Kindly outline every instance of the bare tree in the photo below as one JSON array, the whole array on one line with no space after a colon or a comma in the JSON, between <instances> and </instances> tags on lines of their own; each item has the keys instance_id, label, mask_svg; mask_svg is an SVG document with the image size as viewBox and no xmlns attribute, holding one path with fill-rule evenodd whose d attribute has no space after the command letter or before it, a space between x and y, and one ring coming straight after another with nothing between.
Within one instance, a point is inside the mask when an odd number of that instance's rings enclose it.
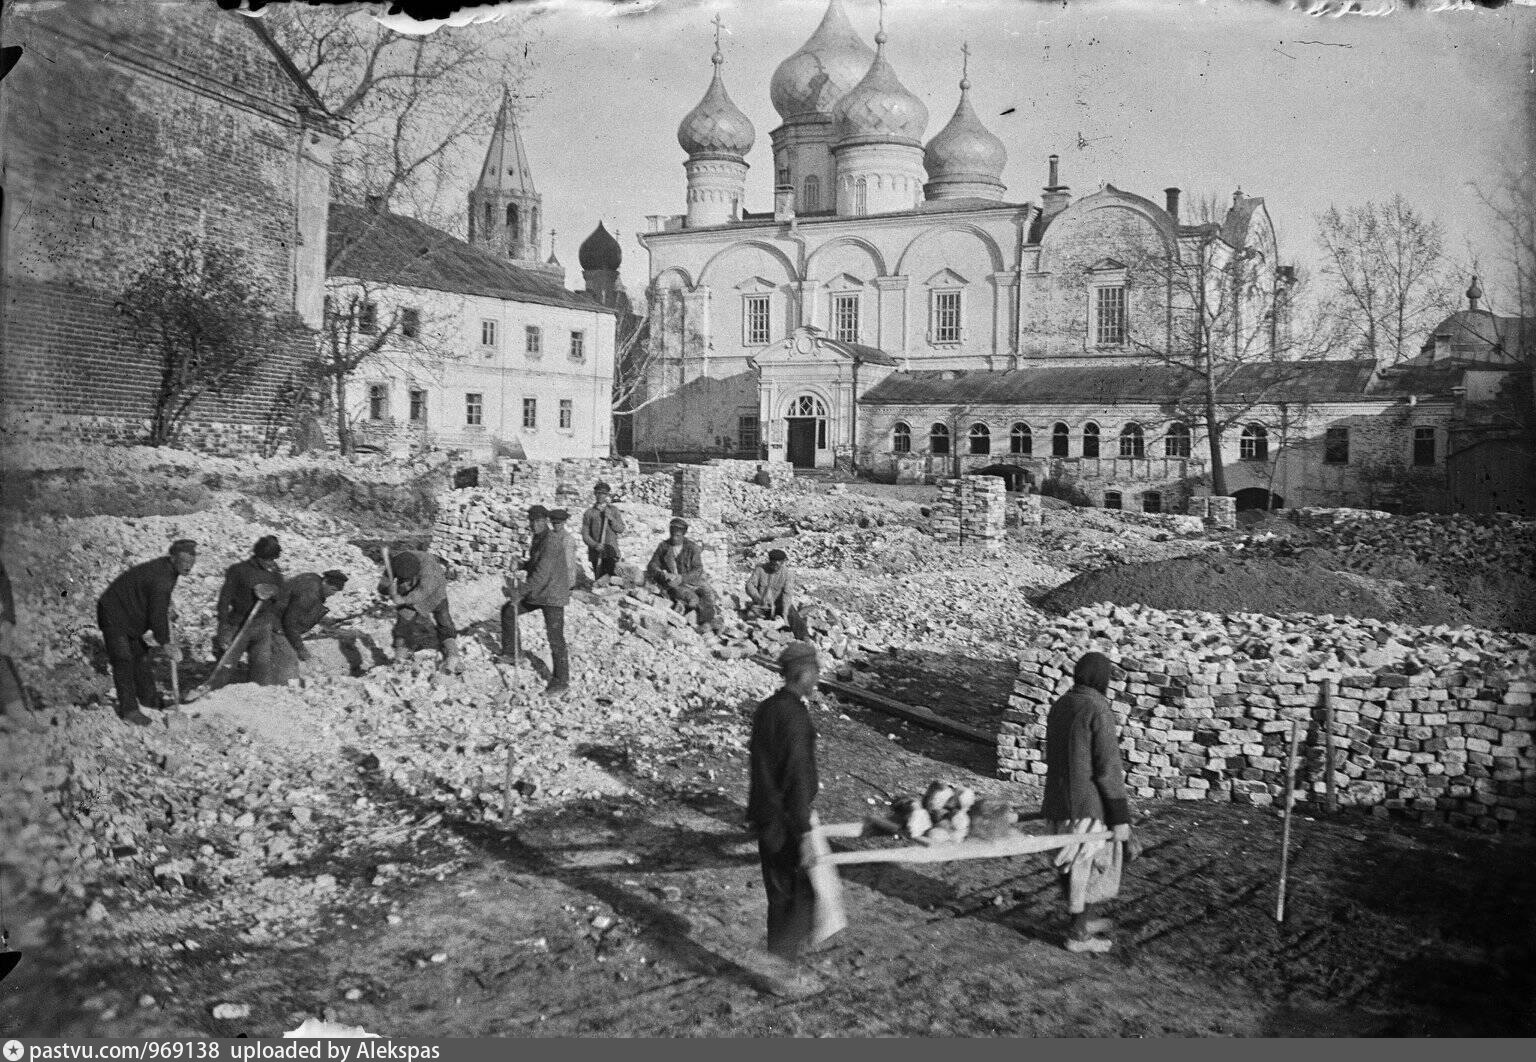
<instances>
[{"instance_id":1,"label":"bare tree","mask_svg":"<svg viewBox=\"0 0 1536 1062\"><path fill-rule=\"evenodd\" d=\"M325 321L320 338L320 376L329 386L338 440L343 453L351 453L355 445L355 416L349 413L348 387L352 378L367 367L409 379L439 379L446 364L459 356L444 331L462 318L462 314L444 313L425 318L418 307L400 306L387 285L364 280L332 279L327 288ZM387 302L397 303L381 312Z\"/></svg>"},{"instance_id":2,"label":"bare tree","mask_svg":"<svg viewBox=\"0 0 1536 1062\"><path fill-rule=\"evenodd\" d=\"M1418 353L1426 333L1455 308L1456 298L1440 225L1419 215L1399 193L1385 203L1370 202L1343 212L1332 206L1317 218L1317 240L1324 254L1322 273L1331 286L1331 305L1337 320L1349 330L1360 353L1394 364Z\"/></svg>"},{"instance_id":3,"label":"bare tree","mask_svg":"<svg viewBox=\"0 0 1536 1062\"><path fill-rule=\"evenodd\" d=\"M153 398L149 444L157 447L175 441L194 405L208 394L220 395L235 392L250 382L262 365L275 309L267 289L256 279L257 270L240 251L189 236L163 251L131 281L116 306L128 318L135 342L159 367L160 379Z\"/></svg>"},{"instance_id":4,"label":"bare tree","mask_svg":"<svg viewBox=\"0 0 1536 1062\"><path fill-rule=\"evenodd\" d=\"M275 38L309 80L331 113L346 122L337 151L334 187L339 200L360 205L370 197L450 231L462 231L464 212L456 201L445 207L447 186L458 181L489 134L504 87L515 93L527 67L510 61L521 52L516 41L527 36L527 18L459 28L442 28L421 36L405 36L386 28L360 8L318 8L296 4L273 6L268 22Z\"/></svg>"}]
</instances>

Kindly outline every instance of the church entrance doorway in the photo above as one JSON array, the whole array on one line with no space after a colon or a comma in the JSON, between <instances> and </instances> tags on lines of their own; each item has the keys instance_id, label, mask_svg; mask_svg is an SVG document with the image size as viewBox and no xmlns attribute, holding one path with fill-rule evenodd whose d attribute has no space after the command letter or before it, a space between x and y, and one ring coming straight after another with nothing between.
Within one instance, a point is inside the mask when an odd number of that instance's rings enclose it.
<instances>
[{"instance_id":1,"label":"church entrance doorway","mask_svg":"<svg viewBox=\"0 0 1536 1062\"><path fill-rule=\"evenodd\" d=\"M794 468L815 468L816 435L817 423L816 419L792 417L787 420L788 427L786 445L788 460Z\"/></svg>"},{"instance_id":2,"label":"church entrance doorway","mask_svg":"<svg viewBox=\"0 0 1536 1062\"><path fill-rule=\"evenodd\" d=\"M794 468L816 468L818 451L827 449L827 412L824 403L814 395L800 395L791 402L787 414L786 456Z\"/></svg>"}]
</instances>

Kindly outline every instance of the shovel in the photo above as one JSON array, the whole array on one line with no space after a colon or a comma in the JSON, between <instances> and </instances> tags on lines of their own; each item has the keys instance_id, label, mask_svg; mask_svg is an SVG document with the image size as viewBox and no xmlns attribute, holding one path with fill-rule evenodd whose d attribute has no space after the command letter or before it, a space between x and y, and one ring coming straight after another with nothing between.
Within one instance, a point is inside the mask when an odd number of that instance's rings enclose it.
<instances>
[{"instance_id":1,"label":"shovel","mask_svg":"<svg viewBox=\"0 0 1536 1062\"><path fill-rule=\"evenodd\" d=\"M176 624L172 621L169 626L171 655L170 662L170 673L173 698L173 705L182 703L179 678L180 643Z\"/></svg>"},{"instance_id":2,"label":"shovel","mask_svg":"<svg viewBox=\"0 0 1536 1062\"><path fill-rule=\"evenodd\" d=\"M181 703L191 703L224 684L233 668L246 647L249 633L263 606L267 603L265 599L258 599L236 635L210 675L202 684L189 692Z\"/></svg>"}]
</instances>

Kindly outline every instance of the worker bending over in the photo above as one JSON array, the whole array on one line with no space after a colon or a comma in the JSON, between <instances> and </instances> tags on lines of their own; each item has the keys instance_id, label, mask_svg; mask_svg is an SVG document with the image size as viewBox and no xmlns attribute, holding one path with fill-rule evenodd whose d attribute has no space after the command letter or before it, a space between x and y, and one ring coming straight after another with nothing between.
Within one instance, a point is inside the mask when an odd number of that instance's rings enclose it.
<instances>
[{"instance_id":1,"label":"worker bending over","mask_svg":"<svg viewBox=\"0 0 1536 1062\"><path fill-rule=\"evenodd\" d=\"M393 556L389 569L377 590L397 608L397 619L393 631L393 648L397 664L409 658L410 630L423 617L431 617L439 644L444 670L456 674L462 666L457 644L457 630L450 612L445 565L436 555L423 551L405 551Z\"/></svg>"},{"instance_id":2,"label":"worker bending over","mask_svg":"<svg viewBox=\"0 0 1536 1062\"><path fill-rule=\"evenodd\" d=\"M329 613L325 601L345 587L348 577L343 571L332 569L322 574L302 573L287 580L278 608L281 637L273 640L273 670L276 683L281 684L294 678L311 663L312 658L302 639Z\"/></svg>"},{"instance_id":3,"label":"worker bending over","mask_svg":"<svg viewBox=\"0 0 1536 1062\"><path fill-rule=\"evenodd\" d=\"M190 573L196 562L196 543L183 538L172 543L169 554L134 566L116 578L98 599L97 618L105 643L117 696L117 715L127 722L140 726L149 725L150 719L140 711L140 706L158 709L165 707L148 656L150 649L161 649L174 664L179 661L180 653L171 643L172 595L180 576Z\"/></svg>"}]
</instances>

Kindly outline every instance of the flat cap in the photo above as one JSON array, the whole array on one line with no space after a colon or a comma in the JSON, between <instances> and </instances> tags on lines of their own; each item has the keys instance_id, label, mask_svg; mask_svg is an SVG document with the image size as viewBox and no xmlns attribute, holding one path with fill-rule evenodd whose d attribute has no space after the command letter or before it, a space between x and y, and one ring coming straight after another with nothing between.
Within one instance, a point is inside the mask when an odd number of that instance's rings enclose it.
<instances>
[{"instance_id":1,"label":"flat cap","mask_svg":"<svg viewBox=\"0 0 1536 1062\"><path fill-rule=\"evenodd\" d=\"M561 523L566 522L570 516L569 510L559 508L549 511L548 516L552 523Z\"/></svg>"},{"instance_id":2,"label":"flat cap","mask_svg":"<svg viewBox=\"0 0 1536 1062\"><path fill-rule=\"evenodd\" d=\"M343 571L336 569L331 569L324 572L322 576L323 581L338 586L344 586L348 579L348 575Z\"/></svg>"},{"instance_id":3,"label":"flat cap","mask_svg":"<svg viewBox=\"0 0 1536 1062\"><path fill-rule=\"evenodd\" d=\"M530 520L541 519L547 519L550 514L548 509L541 504L534 504L527 510L527 515Z\"/></svg>"},{"instance_id":4,"label":"flat cap","mask_svg":"<svg viewBox=\"0 0 1536 1062\"><path fill-rule=\"evenodd\" d=\"M611 487L606 481L598 481L594 487L594 493L603 494L611 494Z\"/></svg>"},{"instance_id":5,"label":"flat cap","mask_svg":"<svg viewBox=\"0 0 1536 1062\"><path fill-rule=\"evenodd\" d=\"M673 518L669 524L669 529L687 531L689 527L688 523L684 520L680 518Z\"/></svg>"},{"instance_id":6,"label":"flat cap","mask_svg":"<svg viewBox=\"0 0 1536 1062\"><path fill-rule=\"evenodd\" d=\"M784 562L788 560L787 553L781 549L771 549L767 555L769 561L775 561Z\"/></svg>"},{"instance_id":7,"label":"flat cap","mask_svg":"<svg viewBox=\"0 0 1536 1062\"><path fill-rule=\"evenodd\" d=\"M816 648L809 642L797 640L790 643L779 655L778 663L781 670L787 670L794 665L806 661L820 664Z\"/></svg>"},{"instance_id":8,"label":"flat cap","mask_svg":"<svg viewBox=\"0 0 1536 1062\"><path fill-rule=\"evenodd\" d=\"M169 553L183 553L195 556L197 551L197 546L195 541L190 539L177 539L171 544Z\"/></svg>"}]
</instances>

